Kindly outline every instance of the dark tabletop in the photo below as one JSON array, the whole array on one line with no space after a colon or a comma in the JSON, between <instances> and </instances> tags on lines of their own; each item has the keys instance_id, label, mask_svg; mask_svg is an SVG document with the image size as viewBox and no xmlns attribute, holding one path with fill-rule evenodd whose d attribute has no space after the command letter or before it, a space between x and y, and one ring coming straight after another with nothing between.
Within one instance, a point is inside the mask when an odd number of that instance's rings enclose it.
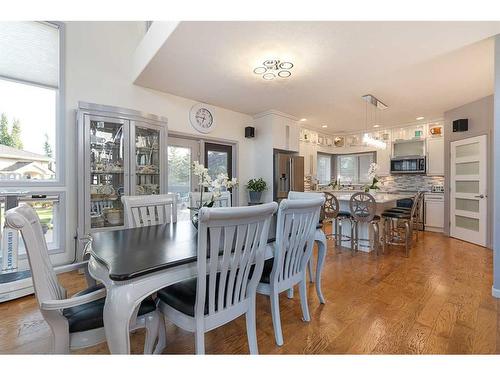
<instances>
[{"instance_id":1,"label":"dark tabletop","mask_svg":"<svg viewBox=\"0 0 500 375\"><path fill-rule=\"evenodd\" d=\"M190 221L181 221L176 223L96 233L92 234L92 245L89 253L101 263L107 267L110 279L117 281L126 280L161 270L193 262L197 260L197 231ZM275 236L275 223L274 216L269 231L268 242L274 242Z\"/></svg>"}]
</instances>

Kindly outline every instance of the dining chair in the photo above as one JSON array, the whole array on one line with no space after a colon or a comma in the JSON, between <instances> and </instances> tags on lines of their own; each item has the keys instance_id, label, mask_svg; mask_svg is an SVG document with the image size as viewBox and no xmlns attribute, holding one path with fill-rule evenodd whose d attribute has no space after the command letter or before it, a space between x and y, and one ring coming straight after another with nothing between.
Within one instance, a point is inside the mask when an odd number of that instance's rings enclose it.
<instances>
[{"instance_id":1,"label":"dining chair","mask_svg":"<svg viewBox=\"0 0 500 375\"><path fill-rule=\"evenodd\" d=\"M327 239L323 229L324 223L324 219L326 216L326 208L325 206L327 202L325 197L325 193L321 192L306 192L290 191L288 195L288 200L307 199L312 199L320 197L325 198L325 203L322 207L320 213L320 218L314 232L314 241L316 242L318 250L318 254L316 270L316 291L321 304L326 303L321 288L321 273L326 255L327 247ZM313 282L312 261L309 261L308 267L310 282ZM293 295L293 288L287 293L290 299Z\"/></svg>"},{"instance_id":2,"label":"dining chair","mask_svg":"<svg viewBox=\"0 0 500 375\"><path fill-rule=\"evenodd\" d=\"M32 276L35 294L42 315L52 331L52 346L54 352L60 354L69 353L70 349L77 349L95 345L106 340L103 324L103 314L106 292L102 284L98 285L92 282L88 288L68 298L67 292L57 279L57 274L82 269L88 273L86 261L55 268L51 265L46 243L38 216L31 206L24 204L9 210L5 213L5 226L20 231L25 245ZM158 335L159 329L163 322L153 299L149 296L141 304L138 309L138 317L131 325L131 332L141 328L146 328L146 335L144 347L144 354L158 353L163 350L164 342L164 336ZM157 337L159 343L154 347ZM87 280L92 280L89 274Z\"/></svg>"},{"instance_id":3,"label":"dining chair","mask_svg":"<svg viewBox=\"0 0 500 375\"><path fill-rule=\"evenodd\" d=\"M177 221L177 195L169 192L168 194L154 195L128 196L122 196L121 199L124 207L125 215L125 226L128 228L141 227L168 223Z\"/></svg>"},{"instance_id":4,"label":"dining chair","mask_svg":"<svg viewBox=\"0 0 500 375\"><path fill-rule=\"evenodd\" d=\"M312 253L316 226L319 220L320 210L325 201L324 197L319 196L311 199L283 200L279 204L276 232L276 239L273 258L265 261L261 279L257 287L257 293L270 296L272 318L276 342L279 346L283 345L283 336L281 326L279 303L279 294L284 291L288 291L298 284L302 311L304 321L311 321L307 301L306 268Z\"/></svg>"},{"instance_id":5,"label":"dining chair","mask_svg":"<svg viewBox=\"0 0 500 375\"><path fill-rule=\"evenodd\" d=\"M213 194L212 192L203 192L203 195L199 192L190 192L189 195L190 207L199 207L201 200L205 203L209 202L212 198ZM231 193L228 191L221 192L219 197L215 198L214 207L231 207Z\"/></svg>"},{"instance_id":6,"label":"dining chair","mask_svg":"<svg viewBox=\"0 0 500 375\"><path fill-rule=\"evenodd\" d=\"M195 333L195 349L197 354L205 354L204 334L245 314L249 348L251 354L258 354L256 330L256 288L262 273L270 223L278 205L274 201L263 205L246 207L202 208L199 213L197 260L197 277L167 287L158 291L159 308L166 318L182 329Z\"/></svg>"},{"instance_id":7,"label":"dining chair","mask_svg":"<svg viewBox=\"0 0 500 375\"><path fill-rule=\"evenodd\" d=\"M359 223L366 223L372 227L374 235L373 240L374 249L377 256L379 255L380 243L380 226L379 224L381 219L379 215L376 215L376 203L375 199L371 194L363 192L357 192L350 197L349 205L351 216L351 252L354 256L354 252L359 250L359 243L362 241L370 241L369 238L363 239L359 237Z\"/></svg>"}]
</instances>

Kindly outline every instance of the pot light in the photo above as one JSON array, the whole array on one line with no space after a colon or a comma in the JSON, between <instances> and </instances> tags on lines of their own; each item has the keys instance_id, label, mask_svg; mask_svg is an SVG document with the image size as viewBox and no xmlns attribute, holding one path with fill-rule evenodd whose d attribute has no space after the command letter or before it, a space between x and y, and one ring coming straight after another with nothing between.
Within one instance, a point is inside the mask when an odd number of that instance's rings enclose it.
<instances>
[{"instance_id":1,"label":"pot light","mask_svg":"<svg viewBox=\"0 0 500 375\"><path fill-rule=\"evenodd\" d=\"M253 69L254 74L262 75L262 78L266 80L272 80L277 77L282 78L289 78L291 75L290 69L294 67L293 63L286 61L281 61L278 59L268 59L263 62L262 65L257 67Z\"/></svg>"},{"instance_id":2,"label":"pot light","mask_svg":"<svg viewBox=\"0 0 500 375\"><path fill-rule=\"evenodd\" d=\"M322 125L322 128L327 128L329 126L325 125Z\"/></svg>"},{"instance_id":3,"label":"pot light","mask_svg":"<svg viewBox=\"0 0 500 375\"><path fill-rule=\"evenodd\" d=\"M381 126L377 124L376 124L372 126L375 128L379 128Z\"/></svg>"},{"instance_id":4,"label":"pot light","mask_svg":"<svg viewBox=\"0 0 500 375\"><path fill-rule=\"evenodd\" d=\"M424 117L420 116L421 117L417 117L416 120L419 121L424 119Z\"/></svg>"},{"instance_id":5,"label":"pot light","mask_svg":"<svg viewBox=\"0 0 500 375\"><path fill-rule=\"evenodd\" d=\"M305 118L303 118L298 121L304 122L308 120Z\"/></svg>"}]
</instances>

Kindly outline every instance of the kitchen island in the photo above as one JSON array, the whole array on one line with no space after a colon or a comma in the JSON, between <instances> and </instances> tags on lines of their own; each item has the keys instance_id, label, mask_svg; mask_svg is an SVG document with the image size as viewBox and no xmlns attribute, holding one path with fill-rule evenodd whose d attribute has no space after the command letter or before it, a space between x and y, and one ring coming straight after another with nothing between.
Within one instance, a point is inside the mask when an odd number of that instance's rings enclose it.
<instances>
[{"instance_id":1,"label":"kitchen island","mask_svg":"<svg viewBox=\"0 0 500 375\"><path fill-rule=\"evenodd\" d=\"M385 210L396 206L396 202L401 199L407 199L415 196L411 194L397 194L380 192L380 193L373 194L376 204L376 215L381 216L382 212ZM374 249L373 242L373 231L368 223L359 223L358 228L360 241L359 244L359 250L366 252L370 252ZM321 192L328 192L334 194L339 201L340 207L340 211L350 212L349 202L352 195L359 191L351 191L324 190ZM342 224L342 234L349 236L351 235L350 220L344 220ZM380 225L380 237L384 232L382 219L379 225ZM343 241L342 246L350 247L350 241ZM334 230L334 226L332 226L332 231Z\"/></svg>"}]
</instances>

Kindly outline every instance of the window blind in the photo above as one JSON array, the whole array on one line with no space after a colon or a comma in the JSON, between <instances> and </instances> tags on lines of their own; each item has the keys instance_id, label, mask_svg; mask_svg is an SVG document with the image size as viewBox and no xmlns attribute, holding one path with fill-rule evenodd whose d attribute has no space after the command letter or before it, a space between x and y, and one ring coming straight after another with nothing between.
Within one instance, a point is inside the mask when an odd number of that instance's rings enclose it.
<instances>
[{"instance_id":1,"label":"window blind","mask_svg":"<svg viewBox=\"0 0 500 375\"><path fill-rule=\"evenodd\" d=\"M56 25L40 22L0 22L0 76L16 80L24 81L44 86L55 88L59 88L59 29Z\"/></svg>"}]
</instances>

